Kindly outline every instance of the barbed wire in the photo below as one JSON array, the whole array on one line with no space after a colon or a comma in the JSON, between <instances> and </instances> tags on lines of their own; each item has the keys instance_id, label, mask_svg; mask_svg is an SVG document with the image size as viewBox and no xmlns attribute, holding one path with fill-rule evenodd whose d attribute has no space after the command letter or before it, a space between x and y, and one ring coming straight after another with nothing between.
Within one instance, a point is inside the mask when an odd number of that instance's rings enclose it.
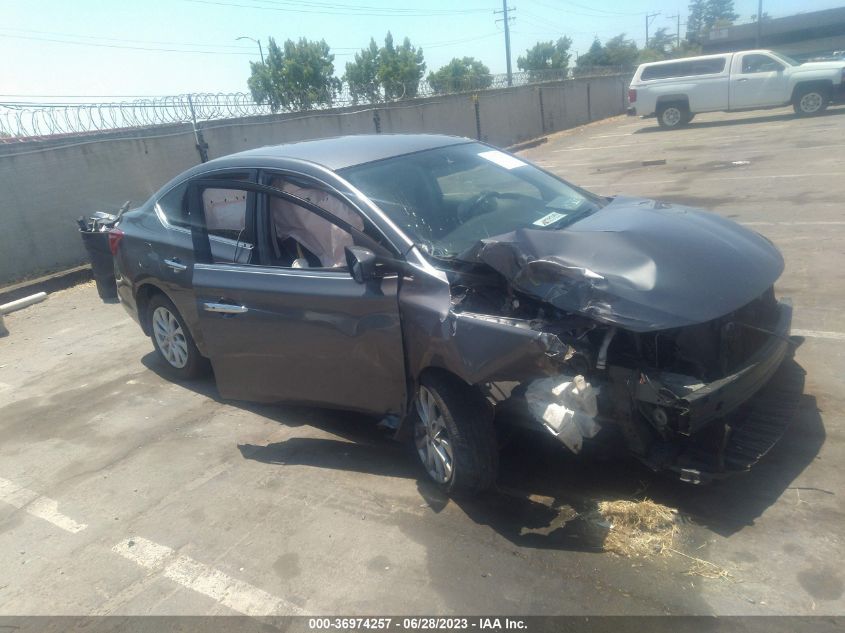
<instances>
[{"instance_id":1,"label":"barbed wire","mask_svg":"<svg viewBox=\"0 0 845 633\"><path fill-rule=\"evenodd\" d=\"M249 93L202 93L138 98L129 100L89 102L79 101L0 101L0 142L30 141L53 137L169 125L328 109L350 106L371 106L418 98L497 89L589 77L623 74L623 69L616 67L571 68L563 71L537 71L513 73L509 82L506 74L467 78L430 83L424 80L412 85L368 86L352 88L346 84L319 103L310 95L294 95L287 101L300 106L286 108L257 103Z\"/></svg>"}]
</instances>

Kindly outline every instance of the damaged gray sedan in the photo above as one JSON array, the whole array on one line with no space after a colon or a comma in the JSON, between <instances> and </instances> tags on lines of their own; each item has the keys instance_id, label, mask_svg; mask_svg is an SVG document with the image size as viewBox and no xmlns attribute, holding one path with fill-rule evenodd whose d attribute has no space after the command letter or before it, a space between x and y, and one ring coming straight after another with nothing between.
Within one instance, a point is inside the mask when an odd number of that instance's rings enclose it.
<instances>
[{"instance_id":1,"label":"damaged gray sedan","mask_svg":"<svg viewBox=\"0 0 845 633\"><path fill-rule=\"evenodd\" d=\"M760 396L791 352L791 306L774 298L773 285L783 270L783 258L769 240L718 215L650 200L598 197L511 155L463 138L428 135L377 135L334 138L251 150L199 165L173 180L144 205L125 214L111 236L121 302L151 337L164 367L176 378L192 378L210 361L222 397L265 402L283 401L367 412L389 421L399 438L412 442L427 474L449 492L478 492L495 482L502 425L520 424L554 436L576 454L586 441L616 440L652 469L672 472L693 483L749 468L779 439L784 422Z\"/></svg>"}]
</instances>

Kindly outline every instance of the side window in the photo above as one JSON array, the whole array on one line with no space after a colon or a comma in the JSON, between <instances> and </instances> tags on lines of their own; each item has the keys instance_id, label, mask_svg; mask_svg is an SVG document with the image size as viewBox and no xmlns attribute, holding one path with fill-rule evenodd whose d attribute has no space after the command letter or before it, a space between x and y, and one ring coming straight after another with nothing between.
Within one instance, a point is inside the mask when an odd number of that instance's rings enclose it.
<instances>
[{"instance_id":1,"label":"side window","mask_svg":"<svg viewBox=\"0 0 845 633\"><path fill-rule=\"evenodd\" d=\"M342 269L346 266L345 247L354 245L353 235L305 207L277 196L268 195L267 206L269 221L268 234L271 251L271 265L283 267L302 268ZM336 217L341 221L360 231L364 231L363 219L356 210L339 197L315 184L296 182L290 179L274 176L269 180L268 185L307 201Z\"/></svg>"},{"instance_id":2,"label":"side window","mask_svg":"<svg viewBox=\"0 0 845 633\"><path fill-rule=\"evenodd\" d=\"M201 201L212 262L217 263L227 263L248 264L255 263L255 194L243 189L206 187L201 192ZM197 253L198 258L204 257Z\"/></svg>"},{"instance_id":3,"label":"side window","mask_svg":"<svg viewBox=\"0 0 845 633\"><path fill-rule=\"evenodd\" d=\"M222 189L209 189L204 190L202 194L203 207L206 225L209 236L215 236L231 240L239 241L243 236L246 227L247 205L247 192L242 190Z\"/></svg>"},{"instance_id":4,"label":"side window","mask_svg":"<svg viewBox=\"0 0 845 633\"><path fill-rule=\"evenodd\" d=\"M187 206L187 191L188 183L185 182L172 189L158 200L157 205L169 224L185 228L190 228Z\"/></svg>"},{"instance_id":5,"label":"side window","mask_svg":"<svg viewBox=\"0 0 845 633\"><path fill-rule=\"evenodd\" d=\"M767 72L776 72L784 69L783 65L767 55L757 54L744 55L742 62L742 73L747 74Z\"/></svg>"}]
</instances>

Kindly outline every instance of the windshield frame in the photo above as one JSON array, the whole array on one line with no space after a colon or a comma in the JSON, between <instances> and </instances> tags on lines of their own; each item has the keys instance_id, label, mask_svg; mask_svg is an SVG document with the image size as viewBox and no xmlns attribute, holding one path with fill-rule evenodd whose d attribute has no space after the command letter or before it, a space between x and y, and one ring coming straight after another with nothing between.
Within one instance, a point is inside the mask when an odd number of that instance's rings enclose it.
<instances>
[{"instance_id":1,"label":"windshield frame","mask_svg":"<svg viewBox=\"0 0 845 633\"><path fill-rule=\"evenodd\" d=\"M774 56L788 65L793 67L802 65L801 63L794 59L784 54L777 51L770 51Z\"/></svg>"}]
</instances>

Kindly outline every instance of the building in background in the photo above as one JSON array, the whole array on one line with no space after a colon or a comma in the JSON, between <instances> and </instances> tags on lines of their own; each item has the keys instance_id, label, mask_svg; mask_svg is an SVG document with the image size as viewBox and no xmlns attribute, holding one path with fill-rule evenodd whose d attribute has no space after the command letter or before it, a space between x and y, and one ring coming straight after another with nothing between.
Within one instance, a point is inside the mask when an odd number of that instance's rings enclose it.
<instances>
[{"instance_id":1,"label":"building in background","mask_svg":"<svg viewBox=\"0 0 845 633\"><path fill-rule=\"evenodd\" d=\"M781 18L771 19L764 18L762 23L760 48L772 49L802 60L845 51L845 7L798 14ZM754 22L744 24L714 28L702 45L704 53L730 52L757 48L757 35L758 25Z\"/></svg>"}]
</instances>

